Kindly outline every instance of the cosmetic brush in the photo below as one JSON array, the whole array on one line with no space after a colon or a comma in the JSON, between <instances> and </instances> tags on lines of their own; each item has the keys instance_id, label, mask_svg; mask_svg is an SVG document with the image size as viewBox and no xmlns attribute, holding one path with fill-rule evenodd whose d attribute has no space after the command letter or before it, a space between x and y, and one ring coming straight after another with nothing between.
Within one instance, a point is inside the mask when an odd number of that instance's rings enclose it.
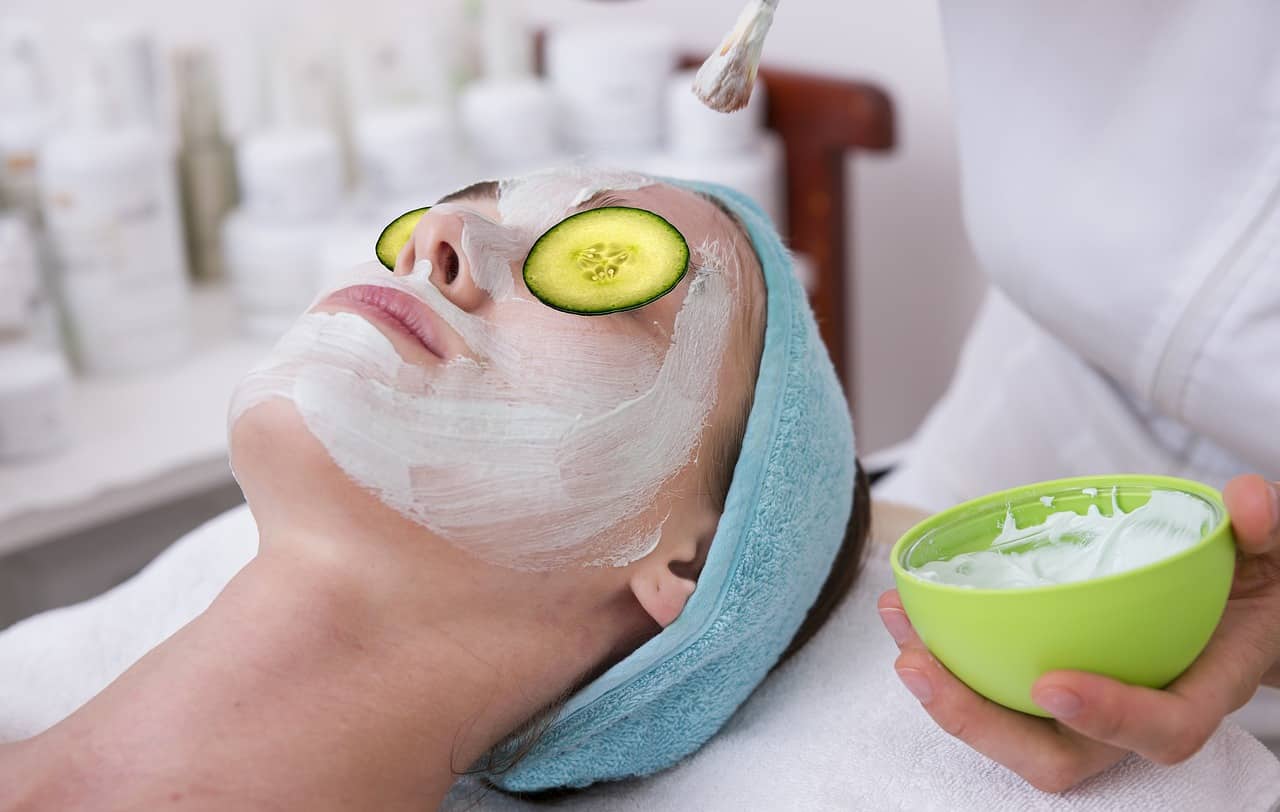
<instances>
[{"instance_id":1,"label":"cosmetic brush","mask_svg":"<svg viewBox=\"0 0 1280 812\"><path fill-rule=\"evenodd\" d=\"M696 74L693 86L693 93L710 108L727 113L740 109L747 104L755 80L764 40L770 27L778 0L749 0L733 28L724 38L717 49L706 59Z\"/></svg>"}]
</instances>

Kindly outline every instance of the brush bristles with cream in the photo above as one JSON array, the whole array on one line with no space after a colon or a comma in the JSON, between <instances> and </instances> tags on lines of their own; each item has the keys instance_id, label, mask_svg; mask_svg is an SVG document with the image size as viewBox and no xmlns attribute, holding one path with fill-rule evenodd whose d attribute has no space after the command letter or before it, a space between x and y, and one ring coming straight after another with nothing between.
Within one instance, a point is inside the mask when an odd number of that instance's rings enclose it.
<instances>
[{"instance_id":1,"label":"brush bristles with cream","mask_svg":"<svg viewBox=\"0 0 1280 812\"><path fill-rule=\"evenodd\" d=\"M711 109L727 113L740 109L747 104L753 87L764 41L771 24L778 0L749 0L733 28L724 38L717 49L706 59L696 74L692 92Z\"/></svg>"}]
</instances>

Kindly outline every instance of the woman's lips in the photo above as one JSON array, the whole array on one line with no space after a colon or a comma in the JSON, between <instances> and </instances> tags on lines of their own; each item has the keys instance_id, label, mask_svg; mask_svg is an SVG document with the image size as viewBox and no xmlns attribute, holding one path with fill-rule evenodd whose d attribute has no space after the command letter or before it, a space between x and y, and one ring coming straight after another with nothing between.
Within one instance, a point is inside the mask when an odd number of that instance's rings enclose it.
<instances>
[{"instance_id":1,"label":"woman's lips","mask_svg":"<svg viewBox=\"0 0 1280 812\"><path fill-rule=\"evenodd\" d=\"M339 290L325 298L320 304L329 304L345 308L384 324L417 341L428 351L442 360L446 358L438 323L429 308L413 296L393 288L376 285L358 285Z\"/></svg>"}]
</instances>

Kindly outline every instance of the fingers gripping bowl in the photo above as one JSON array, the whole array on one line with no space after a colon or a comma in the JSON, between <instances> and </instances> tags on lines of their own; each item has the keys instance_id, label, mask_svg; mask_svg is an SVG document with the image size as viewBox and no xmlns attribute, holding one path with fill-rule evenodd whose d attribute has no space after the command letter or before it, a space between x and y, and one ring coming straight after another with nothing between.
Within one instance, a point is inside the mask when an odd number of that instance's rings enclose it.
<instances>
[{"instance_id":1,"label":"fingers gripping bowl","mask_svg":"<svg viewBox=\"0 0 1280 812\"><path fill-rule=\"evenodd\" d=\"M1228 515L1218 491L1198 483L1169 477L1116 475L1057 480L991 494L949 509L915 526L895 544L890 559L903 606L924 643L938 660L975 691L1002 705L1041 717L1048 715L1031 700L1031 686L1045 672L1062 669L1090 671L1137 685L1162 688L1176 678L1204 649L1224 610L1234 571L1235 548ZM1000 547L1011 519L1019 529L1037 526L1064 512L1122 518L1169 492L1199 500L1205 519L1186 549L1132 569L1074 582L1004 588L973 587L929 579L926 570L961 556ZM1026 544L1004 552L1025 552Z\"/></svg>"}]
</instances>

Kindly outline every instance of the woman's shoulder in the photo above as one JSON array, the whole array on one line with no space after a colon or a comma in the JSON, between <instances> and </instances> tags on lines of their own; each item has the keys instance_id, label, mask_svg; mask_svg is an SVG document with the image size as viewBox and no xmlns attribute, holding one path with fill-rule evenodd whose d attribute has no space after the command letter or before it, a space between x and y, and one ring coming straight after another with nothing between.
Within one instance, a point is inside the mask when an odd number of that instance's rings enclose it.
<instances>
[{"instance_id":1,"label":"woman's shoulder","mask_svg":"<svg viewBox=\"0 0 1280 812\"><path fill-rule=\"evenodd\" d=\"M79 707L150 650L205 609L228 582L256 554L259 534L246 505L227 511L181 537L137 574L105 593L81 603L40 613L0 632L0 703L0 742L25 738L44 730Z\"/></svg>"}]
</instances>

